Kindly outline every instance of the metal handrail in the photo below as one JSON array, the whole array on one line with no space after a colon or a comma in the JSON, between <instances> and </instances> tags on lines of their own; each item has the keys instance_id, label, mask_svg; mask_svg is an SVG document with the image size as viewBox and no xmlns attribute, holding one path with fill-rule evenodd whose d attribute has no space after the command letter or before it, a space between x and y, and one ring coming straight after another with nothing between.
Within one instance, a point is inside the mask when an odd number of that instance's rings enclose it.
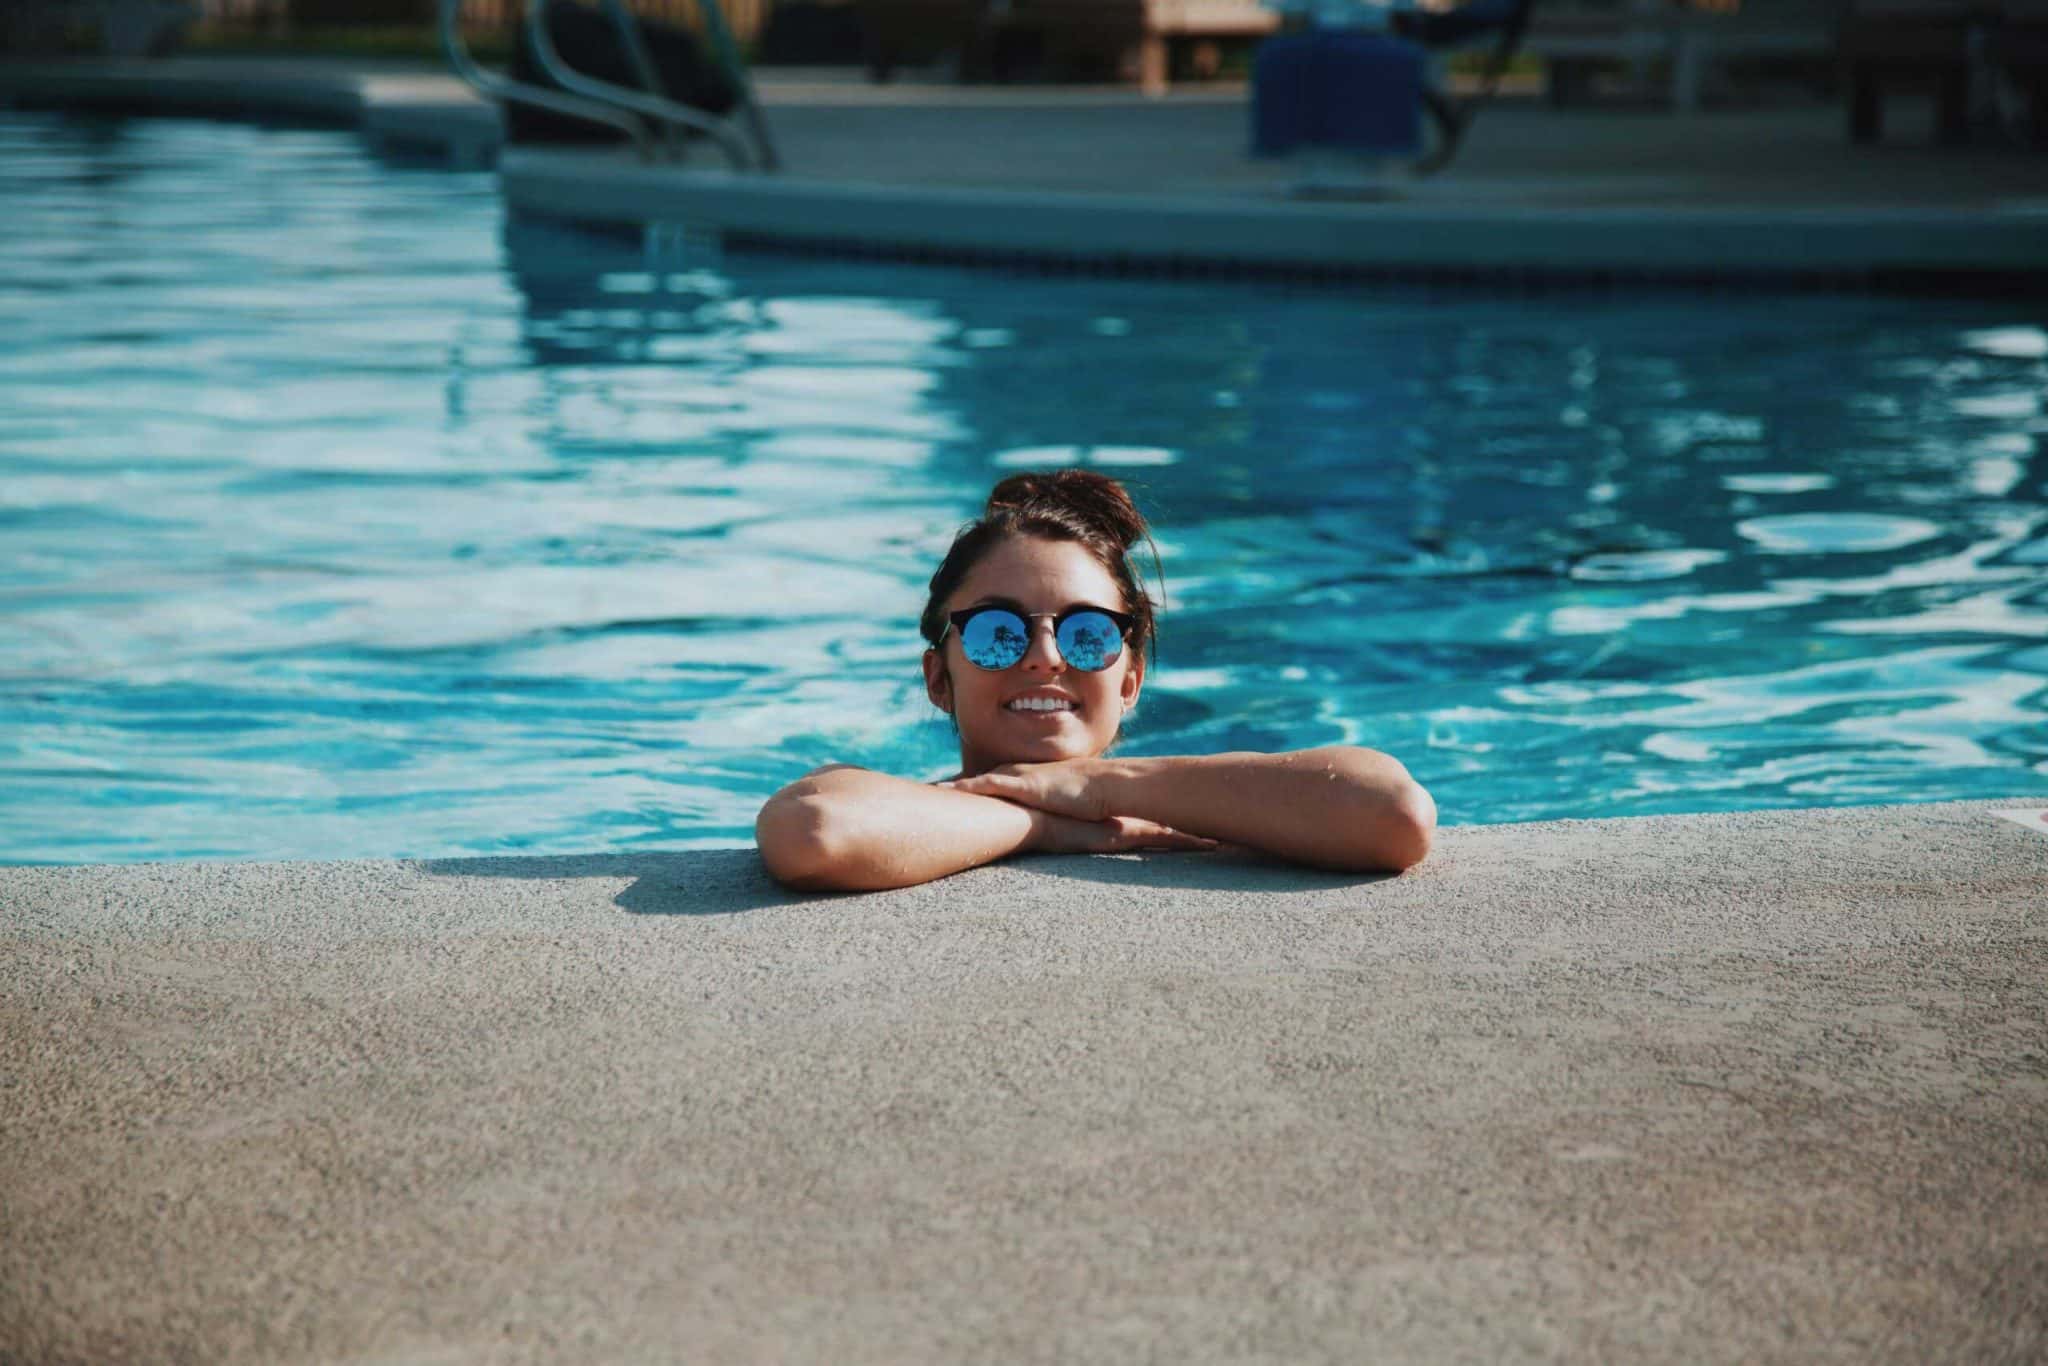
<instances>
[{"instance_id":1,"label":"metal handrail","mask_svg":"<svg viewBox=\"0 0 2048 1366\"><path fill-rule=\"evenodd\" d=\"M698 0L698 7L717 56L739 88L742 101L764 170L780 170L780 161L746 70L746 65L724 16L721 0ZM619 0L605 0L609 4L616 4Z\"/></svg>"},{"instance_id":2,"label":"metal handrail","mask_svg":"<svg viewBox=\"0 0 2048 1366\"><path fill-rule=\"evenodd\" d=\"M780 161L737 44L724 17L721 0L697 0L716 57L738 89L755 143L755 154L763 170L780 170ZM642 87L658 97L663 94L662 82L645 44L640 28L621 0L599 0L611 20Z\"/></svg>"},{"instance_id":3,"label":"metal handrail","mask_svg":"<svg viewBox=\"0 0 2048 1366\"><path fill-rule=\"evenodd\" d=\"M483 68L473 59L460 35L459 14L461 0L440 0L439 15L442 45L457 75L485 96L498 101L516 101L617 128L629 135L643 159L649 156L652 144L642 121L605 104L508 78Z\"/></svg>"},{"instance_id":4,"label":"metal handrail","mask_svg":"<svg viewBox=\"0 0 2048 1366\"><path fill-rule=\"evenodd\" d=\"M646 46L639 26L620 0L602 0L602 6L611 20L622 47L642 87L650 93L658 96L663 93L663 84Z\"/></svg>"},{"instance_id":5,"label":"metal handrail","mask_svg":"<svg viewBox=\"0 0 2048 1366\"><path fill-rule=\"evenodd\" d=\"M754 153L762 171L778 171L781 163L744 60L723 13L722 0L696 0L716 56L737 89L755 142ZM634 21L623 0L599 0L609 14L643 86L656 95L663 94L663 86L647 50L638 24Z\"/></svg>"},{"instance_id":6,"label":"metal handrail","mask_svg":"<svg viewBox=\"0 0 2048 1366\"><path fill-rule=\"evenodd\" d=\"M543 70L566 90L668 123L704 132L717 142L737 169L748 169L750 160L746 144L733 132L727 121L658 95L640 92L577 72L561 60L548 33L545 16L549 0L528 0L527 13L530 42Z\"/></svg>"}]
</instances>

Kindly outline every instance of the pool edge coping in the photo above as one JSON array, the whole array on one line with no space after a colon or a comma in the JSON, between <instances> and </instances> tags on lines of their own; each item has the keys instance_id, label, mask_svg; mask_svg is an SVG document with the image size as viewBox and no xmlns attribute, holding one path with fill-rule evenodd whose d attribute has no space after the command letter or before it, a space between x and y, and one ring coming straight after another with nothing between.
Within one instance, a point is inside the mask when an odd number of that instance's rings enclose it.
<instances>
[{"instance_id":1,"label":"pool edge coping","mask_svg":"<svg viewBox=\"0 0 2048 1366\"><path fill-rule=\"evenodd\" d=\"M0 105L22 97L70 108L103 103L234 117L300 117L352 126L375 150L428 150L459 170L497 165L507 207L539 217L653 234L681 227L742 246L864 257L1123 273L1623 285L1660 284L2048 295L2048 199L1999 210L1734 206L1487 207L1392 201L1334 203L1224 194L1109 194L785 178L644 164L610 151L506 146L499 108L483 100L408 97L401 76L340 65L293 72L257 67L229 81L219 75L226 58L182 73L152 63L79 60L53 64L0 63Z\"/></svg>"}]
</instances>

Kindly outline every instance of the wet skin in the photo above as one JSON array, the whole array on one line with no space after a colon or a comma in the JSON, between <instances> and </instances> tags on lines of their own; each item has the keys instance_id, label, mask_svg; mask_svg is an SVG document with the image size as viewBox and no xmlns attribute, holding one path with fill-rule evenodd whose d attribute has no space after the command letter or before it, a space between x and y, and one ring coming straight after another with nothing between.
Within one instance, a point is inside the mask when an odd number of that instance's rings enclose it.
<instances>
[{"instance_id":1,"label":"wet skin","mask_svg":"<svg viewBox=\"0 0 2048 1366\"><path fill-rule=\"evenodd\" d=\"M1237 844L1288 860L1343 871L1399 871L1424 859L1436 821L1435 804L1397 761L1376 751L1343 744L1275 754L1248 752L1115 759L1103 757L1142 684L1143 658L1129 645L1102 671L1076 670L1057 652L1052 617L1078 604L1125 611L1115 578L1077 544L1017 537L993 546L942 605L949 613L996 599L1029 619L1028 651L1007 669L984 669L969 663L955 630L922 659L929 697L958 720L963 774L932 786L845 765L826 765L783 789L765 805L755 829L770 874L793 888L827 890L877 890L922 882L1021 852L1100 853L1145 849L1198 849ZM1004 705L1024 696L1054 696L1071 703L1071 710L1020 714Z\"/></svg>"}]
</instances>

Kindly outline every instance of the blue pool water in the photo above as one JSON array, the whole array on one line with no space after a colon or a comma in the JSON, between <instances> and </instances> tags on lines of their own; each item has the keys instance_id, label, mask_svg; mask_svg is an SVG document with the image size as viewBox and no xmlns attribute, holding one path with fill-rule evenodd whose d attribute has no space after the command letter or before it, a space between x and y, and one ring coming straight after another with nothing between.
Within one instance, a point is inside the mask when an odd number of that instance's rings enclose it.
<instances>
[{"instance_id":1,"label":"blue pool water","mask_svg":"<svg viewBox=\"0 0 2048 1366\"><path fill-rule=\"evenodd\" d=\"M0 115L0 861L61 861L596 851L745 844L760 800L812 764L841 759L919 777L950 771L952 737L919 686L921 587L957 527L1005 470L1078 460L1130 478L1159 525L1168 603L1157 662L1124 750L1144 754L1358 742L1395 753L1434 791L1445 824L2048 794L2048 317L2039 305L1750 294L1487 294L1065 278L644 248L504 217L492 177L380 163L344 133Z\"/></svg>"}]
</instances>

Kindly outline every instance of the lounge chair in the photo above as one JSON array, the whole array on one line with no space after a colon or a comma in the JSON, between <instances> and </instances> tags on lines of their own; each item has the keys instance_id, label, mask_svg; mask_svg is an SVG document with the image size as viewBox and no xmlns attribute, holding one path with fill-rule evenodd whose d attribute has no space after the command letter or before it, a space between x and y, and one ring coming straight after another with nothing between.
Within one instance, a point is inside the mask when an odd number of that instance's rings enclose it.
<instances>
[{"instance_id":1,"label":"lounge chair","mask_svg":"<svg viewBox=\"0 0 2048 1366\"><path fill-rule=\"evenodd\" d=\"M1297 28L1261 48L1255 74L1254 155L1283 155L1299 146L1348 148L1387 160L1408 160L1416 175L1434 174L1452 162L1475 115L1494 95L1527 30L1536 0L1473 0L1452 10L1400 9L1363 3L1348 9L1307 0L1277 0L1296 20ZM1462 99L1428 78L1426 57L1488 41L1492 42L1476 95ZM1418 104L1438 130L1434 147L1418 156L1422 132L1413 115ZM1344 23L1354 14L1369 21L1365 31L1321 27L1314 21Z\"/></svg>"},{"instance_id":2,"label":"lounge chair","mask_svg":"<svg viewBox=\"0 0 2048 1366\"><path fill-rule=\"evenodd\" d=\"M1299 196L1378 194L1383 189L1376 182L1384 167L1413 162L1421 151L1426 61L1421 45L1379 30L1310 24L1263 42L1255 56L1251 107L1252 155L1259 158L1293 158L1305 171L1291 191Z\"/></svg>"},{"instance_id":3,"label":"lounge chair","mask_svg":"<svg viewBox=\"0 0 2048 1366\"><path fill-rule=\"evenodd\" d=\"M1451 163L1474 116L1495 95L1501 78L1525 37L1536 0L1471 0L1467 4L1445 11L1415 10L1395 13L1393 31L1434 53L1468 46L1491 37L1493 44L1476 95L1460 100L1445 87L1425 83L1422 94L1424 107L1438 127L1437 147L1415 164L1417 174L1432 174Z\"/></svg>"}]
</instances>

